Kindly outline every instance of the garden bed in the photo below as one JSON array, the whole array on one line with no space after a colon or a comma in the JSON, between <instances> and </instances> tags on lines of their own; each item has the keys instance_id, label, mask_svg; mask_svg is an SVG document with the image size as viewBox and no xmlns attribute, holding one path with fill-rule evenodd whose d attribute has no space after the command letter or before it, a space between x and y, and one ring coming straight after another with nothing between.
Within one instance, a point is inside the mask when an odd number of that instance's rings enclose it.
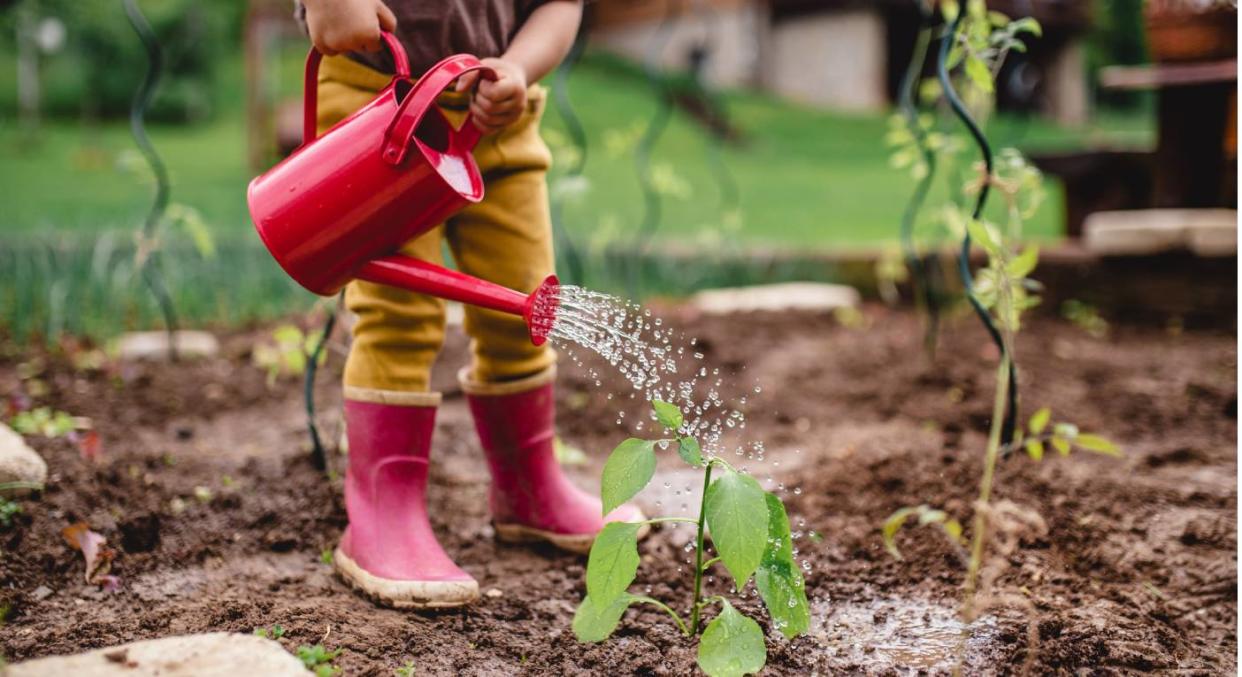
<instances>
[{"instance_id":1,"label":"garden bed","mask_svg":"<svg viewBox=\"0 0 1242 677\"><path fill-rule=\"evenodd\" d=\"M339 476L329 481L310 464L296 378L269 388L247 352L267 331L225 335L221 358L181 366L130 364L75 370L68 359L49 357L42 403L91 419L102 437L103 460L93 465L66 439L31 438L52 471L42 500L25 500L12 528L0 528L0 608L9 608L0 651L10 662L178 633L283 626L285 646L321 643L343 650L336 662L348 674L388 674L411 661L419 674L689 674L695 651L659 611L634 608L610 642L587 646L576 643L568 625L584 591L583 558L494 542L486 511L487 473L452 371L465 359L464 340L455 331L435 381L446 394L433 458L432 519L448 552L479 581L485 596L468 610L410 614L377 608L350 593L321 559L345 526ZM895 508L927 502L965 518L976 487L990 409L993 353L972 317L949 321L934 367L921 353L921 325L914 315L871 306L851 328L822 316L792 313L708 318L674 306L662 310L669 323L696 337L707 367L727 375L724 395L748 396L746 438L764 440L768 459L750 468L760 480L784 484L791 518L820 536L798 540L799 555L813 564L807 579L814 617L812 634L789 643L771 639L768 674L946 671L952 666L960 567L934 531L908 530L897 537L907 560L897 563L884 551L878 528ZM1037 671L1176 669L1230 674L1236 669L1236 338L1233 334L1118 327L1098 339L1065 322L1036 316L1018 341L1027 413L1040 406L1119 442L1127 454L1120 460L1085 454L1033 463L1023 455L1001 464L996 496L1037 510L1048 523L1048 536L1024 538L1000 582L1033 604L1038 631ZM588 451L588 461L571 472L594 488L605 453L628 434L617 425L619 407L635 422L646 405L626 398L628 384L597 363L605 387L564 359L560 376L561 436ZM1025 610L994 609L979 624L967 651L972 671L1001 672L1021 666L1026 650ZM687 534L663 528L644 541L638 585L660 599L689 601L681 546ZM120 551L114 565L122 590L108 594L84 583L81 557L64 543L60 529L82 519ZM647 495L648 508L679 509L677 459L669 454ZM326 433L335 433L338 357L320 385ZM0 387L16 390L19 367L33 356L11 347L0 361Z\"/></svg>"}]
</instances>

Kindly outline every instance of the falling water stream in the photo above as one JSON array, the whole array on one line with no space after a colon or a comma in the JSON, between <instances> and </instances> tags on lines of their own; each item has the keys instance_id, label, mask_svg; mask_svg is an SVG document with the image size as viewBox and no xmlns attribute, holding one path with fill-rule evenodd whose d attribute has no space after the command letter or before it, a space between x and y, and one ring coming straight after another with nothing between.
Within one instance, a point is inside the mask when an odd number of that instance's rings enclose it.
<instances>
[{"instance_id":1,"label":"falling water stream","mask_svg":"<svg viewBox=\"0 0 1242 677\"><path fill-rule=\"evenodd\" d=\"M741 389L743 394L731 400L724 392L737 392L736 383L727 383L719 368L709 367L696 339L670 327L648 309L601 292L568 285L556 287L535 306L536 324L543 315L549 341L601 388L606 377L585 363L578 351L584 349L599 356L629 382L628 399L649 402L655 398L678 405L686 421L681 432L698 436L705 457L719 456L759 479L766 489L785 499L789 493L802 494L799 487L787 487L772 474L779 469L779 457L767 458L763 441L743 440L746 402L763 392L757 383ZM831 603L826 596L810 600L814 616L812 637L834 656L858 659L860 664L887 669L941 670L951 667L961 633L953 608L909 600L878 600L861 606ZM656 482L664 481L663 499L655 504L661 515L696 517L700 476L696 470L657 473ZM629 421L619 406L615 424L636 436L650 438L664 433L652 413ZM694 545L688 526L672 521L672 540L684 546L684 571L693 569ZM800 539L816 539L803 517L792 515L795 558ZM886 623L869 622L877 604L883 606ZM812 570L809 559L799 559L804 573ZM674 505L663 505L664 498L675 498ZM758 595L751 583L745 594ZM841 637L848 635L852 640L842 646ZM975 648L977 636L968 647L970 654ZM656 447L670 451L673 445ZM853 654L865 645L865 652Z\"/></svg>"}]
</instances>

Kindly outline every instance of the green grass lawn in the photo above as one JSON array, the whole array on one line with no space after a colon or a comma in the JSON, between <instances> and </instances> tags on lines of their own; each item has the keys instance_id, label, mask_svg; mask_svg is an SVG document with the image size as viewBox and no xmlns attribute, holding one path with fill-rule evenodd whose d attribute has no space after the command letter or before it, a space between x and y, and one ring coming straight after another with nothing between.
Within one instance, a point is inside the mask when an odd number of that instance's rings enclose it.
<instances>
[{"instance_id":1,"label":"green grass lawn","mask_svg":"<svg viewBox=\"0 0 1242 677\"><path fill-rule=\"evenodd\" d=\"M825 248L893 241L902 206L913 185L906 174L889 168L883 140L885 116L850 116L827 113L746 92L727 94L727 106L746 141L725 150L721 158L740 186L741 226L735 237L743 242ZM4 233L90 232L133 228L144 216L152 189L123 122L87 126L61 121L47 123L34 143L24 139L11 119L0 123L0 180L10 198L0 220ZM570 84L571 97L590 136L587 191L565 207L565 222L574 234L596 240L624 235L642 220L643 201L633 159L633 143L619 141L640 133L656 108L655 100L638 71L595 56L579 67ZM245 132L237 92L223 98L233 102L212 123L181 127L153 127L151 136L169 166L173 181L173 200L197 208L217 233L225 236L249 231L243 194L250 174L244 163ZM679 112L654 148L653 165L679 187L678 194L665 196L658 239L695 242L710 237L724 219L707 140L701 128ZM999 145L1017 144L1026 149L1071 148L1098 141L1138 145L1150 142L1150 122L1141 116L1105 117L1089 129L1065 130L1042 123L999 118L991 129ZM1050 202L1028 228L1033 236L1054 236L1060 229L1060 195L1054 188ZM551 139L564 138L562 120L552 110L545 124ZM943 181L931 203L946 199ZM296 65L281 68L296 77ZM291 53L290 60L300 59L300 50Z\"/></svg>"},{"instance_id":2,"label":"green grass lawn","mask_svg":"<svg viewBox=\"0 0 1242 677\"><path fill-rule=\"evenodd\" d=\"M605 245L628 242L643 219L643 200L634 160L635 142L656 109L656 98L638 69L596 54L575 71L569 92L589 136L586 188L564 204L563 221L586 258L584 273L588 285L641 298L650 293L679 294L706 287L792 279L837 279L835 271L804 261L771 265L763 258L726 262L712 252L737 254L736 244L821 250L895 243L900 216L914 185L907 172L890 169L884 142L886 115L848 116L817 111L750 92L728 92L724 101L745 142L727 147L719 156L738 186L739 207L734 215L723 210L711 145L701 127L679 112L653 149L652 166L670 192L664 199L653 251L666 244L703 253L703 265L688 266L674 258L647 257L640 272ZM149 210L154 188L123 121L89 125L62 120L46 122L35 138L28 138L10 118L0 118L0 180L6 199L0 214L0 332L21 339L28 336L54 337L66 332L104 338L130 328L159 326L158 311L136 272L133 234ZM239 78L233 77L219 96L223 106L212 122L191 126L152 126L151 137L170 168L173 201L196 209L214 234L219 251L213 258L195 250L182 232L165 236L164 275L184 325L228 325L305 310L315 299L288 279L262 248L250 228L244 197L248 179ZM1103 116L1089 129L1065 130L1046 124L998 117L991 129L998 146L1015 144L1027 150L1076 148L1095 143L1140 146L1151 143L1150 120L1144 115ZM1053 185L1050 200L1026 230L1031 237L1050 238L1061 232L1060 192ZM281 91L296 97L304 49L297 47L280 60ZM546 117L545 134L559 157L568 150L564 122L553 109ZM947 200L948 183L940 180L926 212ZM554 187L568 163L562 161L551 177ZM239 62L227 70L240 76Z\"/></svg>"}]
</instances>

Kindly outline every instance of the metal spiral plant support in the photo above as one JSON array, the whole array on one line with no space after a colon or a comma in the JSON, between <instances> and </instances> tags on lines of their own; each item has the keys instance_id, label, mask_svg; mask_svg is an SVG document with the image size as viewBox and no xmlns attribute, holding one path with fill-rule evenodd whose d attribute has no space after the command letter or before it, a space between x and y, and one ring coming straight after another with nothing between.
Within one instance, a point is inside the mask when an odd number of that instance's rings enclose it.
<instances>
[{"instance_id":1,"label":"metal spiral plant support","mask_svg":"<svg viewBox=\"0 0 1242 677\"><path fill-rule=\"evenodd\" d=\"M994 167L993 151L981 128L971 115L952 84L947 65L949 52L965 16L964 7L958 14L941 41L937 64L937 75L947 101L955 114L967 129L978 147L985 166L986 175L990 180ZM1003 356L1008 352L1008 348L992 317L974 294L974 283L969 261L972 240L968 230L963 236L958 264L967 299ZM1002 430L1002 443L1009 444L1013 440L1018 413L1018 388L1015 361L1009 359L1008 407ZM976 199L971 218L977 221L981 216L990 192L990 181L985 180Z\"/></svg>"},{"instance_id":2,"label":"metal spiral plant support","mask_svg":"<svg viewBox=\"0 0 1242 677\"><path fill-rule=\"evenodd\" d=\"M314 388L320 360L336 325L339 307L344 303L344 290L338 294L336 305L329 309L323 328L315 345L308 355L304 370L303 393L308 432L311 440L311 457L313 466L318 470L323 471L327 469L327 454L320 436L316 420Z\"/></svg>"},{"instance_id":3,"label":"metal spiral plant support","mask_svg":"<svg viewBox=\"0 0 1242 677\"><path fill-rule=\"evenodd\" d=\"M724 131L717 134L707 125L707 152L708 162L720 192L720 206L722 213L737 209L740 202L740 190L736 179L722 158L723 150L722 136L728 132ZM699 56L694 62L691 71L691 80L692 92L703 100L710 113L720 113L723 121L724 105L714 89L707 83L705 71L712 58L715 49L708 30L708 37L701 43ZM711 7L703 7L717 24L719 20L718 10Z\"/></svg>"},{"instance_id":4,"label":"metal spiral plant support","mask_svg":"<svg viewBox=\"0 0 1242 677\"><path fill-rule=\"evenodd\" d=\"M661 218L661 197L652 182L650 168L652 150L670 121L673 110L672 96L659 65L661 55L670 38L681 0L666 0L664 16L651 41L644 69L649 83L657 97L657 108L635 150L635 166L644 199L644 214L636 233L627 278L627 292L632 299L638 296L638 274L650 240L658 228Z\"/></svg>"},{"instance_id":5,"label":"metal spiral plant support","mask_svg":"<svg viewBox=\"0 0 1242 677\"><path fill-rule=\"evenodd\" d=\"M146 133L145 118L161 77L163 65L162 49L154 32L138 6L136 0L121 0L130 24L145 47L148 61L148 69L140 86L134 95L129 116L131 133L152 172L156 182L155 199L142 228L142 238L138 247L140 271L146 284L156 299L165 323L171 359L175 361L178 356L176 341L177 319L173 303L163 277L156 235L170 201L170 183L167 169Z\"/></svg>"},{"instance_id":6,"label":"metal spiral plant support","mask_svg":"<svg viewBox=\"0 0 1242 677\"><path fill-rule=\"evenodd\" d=\"M922 23L911 59L900 85L899 105L910 132L915 137L926 167L926 173L919 181L908 202L902 218L900 234L907 267L912 273L917 295L921 297L923 306L927 314L927 324L924 337L925 348L929 356L934 356L939 332L940 302L938 291L933 281L932 272L919 254L914 239L914 233L917 217L925 203L935 176L937 166L935 154L926 144L927 136L919 122L919 112L915 99L915 91L920 80L933 33L934 10L918 0L918 5Z\"/></svg>"},{"instance_id":7,"label":"metal spiral plant support","mask_svg":"<svg viewBox=\"0 0 1242 677\"><path fill-rule=\"evenodd\" d=\"M552 101L564 123L574 147L578 152L575 163L566 171L565 178L572 180L581 177L584 171L588 152L588 139L585 129L572 104L569 94L569 76L582 58L588 40L590 15L588 6L584 11L584 16L576 38L568 53L554 73L552 93ZM579 285L586 285L585 268L581 255L568 231L563 218L564 196L560 196L551 203L551 216L558 255L564 257L568 274L561 277L563 281Z\"/></svg>"}]
</instances>

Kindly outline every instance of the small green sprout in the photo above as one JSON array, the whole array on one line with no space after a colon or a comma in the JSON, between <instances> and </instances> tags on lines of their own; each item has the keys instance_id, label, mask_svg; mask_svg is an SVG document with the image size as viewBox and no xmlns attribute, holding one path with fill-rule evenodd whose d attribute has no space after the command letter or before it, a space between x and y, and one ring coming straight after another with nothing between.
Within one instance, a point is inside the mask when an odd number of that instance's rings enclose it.
<instances>
[{"instance_id":1,"label":"small green sprout","mask_svg":"<svg viewBox=\"0 0 1242 677\"><path fill-rule=\"evenodd\" d=\"M284 636L285 630L281 625L276 624L268 628L257 628L253 631L255 635L261 637L274 640L277 640Z\"/></svg>"},{"instance_id":2,"label":"small green sprout","mask_svg":"<svg viewBox=\"0 0 1242 677\"><path fill-rule=\"evenodd\" d=\"M403 665L395 669L394 673L396 677L415 677L416 673L416 667L413 660L409 660Z\"/></svg>"},{"instance_id":3,"label":"small green sprout","mask_svg":"<svg viewBox=\"0 0 1242 677\"><path fill-rule=\"evenodd\" d=\"M332 565L334 562L334 552L331 548L322 550L319 558L321 563L328 565Z\"/></svg>"},{"instance_id":4,"label":"small green sprout","mask_svg":"<svg viewBox=\"0 0 1242 677\"><path fill-rule=\"evenodd\" d=\"M0 497L0 526L7 527L11 526L14 518L23 511L20 504L12 500Z\"/></svg>"},{"instance_id":5,"label":"small green sprout","mask_svg":"<svg viewBox=\"0 0 1242 677\"><path fill-rule=\"evenodd\" d=\"M304 666L318 677L332 677L341 673L341 669L331 664L341 653L343 649L337 649L333 651L329 651L321 644L312 645L301 645L297 647L295 654L303 662Z\"/></svg>"},{"instance_id":6,"label":"small green sprout","mask_svg":"<svg viewBox=\"0 0 1242 677\"><path fill-rule=\"evenodd\" d=\"M789 520L782 502L776 495L764 491L754 478L737 470L718 456L705 456L698 439L685 431L682 412L672 403L656 400L651 402L657 421L674 436L658 440L626 439L612 452L603 470L601 495L604 515L631 499L651 481L656 467L656 447L675 446L680 459L703 472L703 495L698 518L660 517L641 523L612 522L606 525L591 548L586 571L587 594L575 614L572 628L580 642L600 642L611 636L629 606L640 603L654 606L668 614L685 637L699 637L698 666L711 677L749 674L761 670L766 662L766 645L760 625L737 610L725 596L703 597L703 575L719 562L733 580L735 592L741 592L752 579L774 625L789 640L808 632L810 621L804 580L794 558ZM640 563L637 541L641 527L658 522L685 522L696 526L693 596L688 621L663 601L629 592ZM705 529L710 529L714 556L705 561ZM704 626L701 614L712 605L720 607L715 617Z\"/></svg>"}]
</instances>

